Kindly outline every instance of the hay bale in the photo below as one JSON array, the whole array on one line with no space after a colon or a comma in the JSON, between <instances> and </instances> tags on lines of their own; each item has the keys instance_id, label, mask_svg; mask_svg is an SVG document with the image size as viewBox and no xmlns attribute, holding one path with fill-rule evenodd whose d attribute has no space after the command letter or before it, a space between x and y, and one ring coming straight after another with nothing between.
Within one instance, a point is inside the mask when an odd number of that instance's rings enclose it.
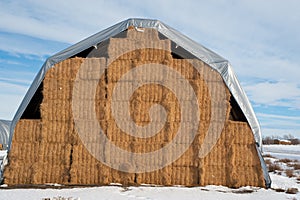
<instances>
[{"instance_id":1,"label":"hay bale","mask_svg":"<svg viewBox=\"0 0 300 200\"><path fill-rule=\"evenodd\" d=\"M75 79L79 69L80 69L81 65L84 61L86 59L82 58L77 58L77 57L75 58L70 58L56 64L51 68L48 70L45 76L44 80L59 79L70 81Z\"/></svg>"},{"instance_id":2,"label":"hay bale","mask_svg":"<svg viewBox=\"0 0 300 200\"><path fill-rule=\"evenodd\" d=\"M41 120L34 120L20 119L16 125L12 140L14 142L20 143L25 142L36 142L41 141L41 129L42 125L41 124Z\"/></svg>"},{"instance_id":3,"label":"hay bale","mask_svg":"<svg viewBox=\"0 0 300 200\"><path fill-rule=\"evenodd\" d=\"M218 165L214 166L206 165L201 165L199 169L199 184L204 186L205 185L225 185L229 187L233 186L232 185L228 185L227 181L228 181L230 174L229 172L228 174L228 167L225 165Z\"/></svg>"},{"instance_id":4,"label":"hay bale","mask_svg":"<svg viewBox=\"0 0 300 200\"><path fill-rule=\"evenodd\" d=\"M191 186L195 186L199 185L199 171L197 167L193 167L189 166L186 167L182 166L180 167L172 167L171 176L171 185L180 185Z\"/></svg>"},{"instance_id":5,"label":"hay bale","mask_svg":"<svg viewBox=\"0 0 300 200\"><path fill-rule=\"evenodd\" d=\"M58 143L66 143L66 144L75 142L74 140L77 135L78 134L75 135L74 131L74 127L73 122L68 120L69 121L43 120L42 125L42 136L43 142Z\"/></svg>"},{"instance_id":6,"label":"hay bale","mask_svg":"<svg viewBox=\"0 0 300 200\"><path fill-rule=\"evenodd\" d=\"M57 64L48 71L43 82L43 100L41 106L41 120L20 120L16 127L10 154L10 164L5 171L5 183L10 185L19 184L35 184L56 183L70 185L106 185L112 183L120 183L124 185L146 184L165 185L184 185L189 186L213 184L234 187L246 185L261 186L263 182L263 177L258 156L255 147L255 141L249 125L245 122L237 122L229 121L230 109L230 92L226 87L220 74L198 59L177 59L172 57L171 50L171 41L160 39L157 31L152 29L144 29L143 33L131 29L121 34L123 38L112 38L99 44L99 48L91 53L88 58L71 58ZM180 74L182 78L175 80L183 84L185 78L191 86L197 98L200 122L196 134L195 140L184 154L170 165L152 172L136 173L123 172L133 168L131 161L127 160L108 143L104 144L100 141L98 136L91 135L91 130L97 127L93 121L94 115L91 110L96 112L97 119L102 130L112 144L130 152L141 153L153 152L162 148L173 141L180 127L189 128L194 126L195 120L191 115L185 122L180 121L182 109L180 102L186 105L193 105L190 96L177 95L162 84L172 81L169 70L159 75L148 73L133 72L131 77L126 80L123 75L144 65L153 63L164 65ZM141 138L133 137L120 128L128 125L128 121L124 120L117 124L111 106L115 103L119 103L119 115L128 115L139 126L145 126L151 123L149 111L154 104L161 104L167 112L167 119L161 130L150 138ZM155 77L161 84L147 84L138 88L129 99L129 113L122 108L127 97L126 88L133 88L137 82L150 81ZM148 163L144 160L145 165L160 165L171 159L172 155L160 155ZM118 164L116 169L111 169L92 156L97 152L101 152L106 164ZM112 100L113 92L118 82L125 93ZM199 151L201 147L209 148L210 144L213 149L203 158L199 158ZM189 141L187 136L174 143L174 148L184 146ZM81 121L74 123L75 113L80 113ZM152 119L156 129L161 119ZM203 145L205 137L210 137L208 146ZM224 119L212 119L213 116L219 116L225 114ZM74 95L80 100L74 105ZM90 88L96 88L92 93ZM87 105L86 101L93 103ZM222 130L221 135L217 132Z\"/></svg>"},{"instance_id":7,"label":"hay bale","mask_svg":"<svg viewBox=\"0 0 300 200\"><path fill-rule=\"evenodd\" d=\"M10 185L10 186L17 185L28 185L33 183L32 181L33 173L34 175L32 165L25 165L19 162L14 162L13 165L9 165L5 167L4 174L4 183Z\"/></svg>"},{"instance_id":8,"label":"hay bale","mask_svg":"<svg viewBox=\"0 0 300 200\"><path fill-rule=\"evenodd\" d=\"M51 163L37 163L34 167L33 171L34 171L32 179L32 184L37 184L41 185L48 184L52 184L56 183L61 184L68 184L69 180L69 168L63 165L54 165Z\"/></svg>"}]
</instances>

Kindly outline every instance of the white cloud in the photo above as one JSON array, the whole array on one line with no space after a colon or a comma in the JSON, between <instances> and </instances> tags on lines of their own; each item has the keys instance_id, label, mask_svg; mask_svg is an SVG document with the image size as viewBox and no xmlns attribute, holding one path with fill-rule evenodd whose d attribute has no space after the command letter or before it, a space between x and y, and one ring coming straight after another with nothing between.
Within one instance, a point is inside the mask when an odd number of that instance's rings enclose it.
<instances>
[{"instance_id":1,"label":"white cloud","mask_svg":"<svg viewBox=\"0 0 300 200\"><path fill-rule=\"evenodd\" d=\"M25 95L25 93L27 90L29 86L27 85L19 84L4 82L3 83L0 79L0 90L1 98L2 100L2 95L5 94L10 94ZM17 82L25 82L28 80L17 80Z\"/></svg>"},{"instance_id":2,"label":"white cloud","mask_svg":"<svg viewBox=\"0 0 300 200\"><path fill-rule=\"evenodd\" d=\"M0 81L0 99L1 103L0 108L0 119L6 119L10 120L12 119L20 104L28 88L28 86L21 85L19 84L14 84ZM22 80L18 80L19 82L23 82Z\"/></svg>"},{"instance_id":3,"label":"white cloud","mask_svg":"<svg viewBox=\"0 0 300 200\"><path fill-rule=\"evenodd\" d=\"M0 115L0 119L11 120L13 119L14 115L16 112L23 98L23 96L21 95L15 95L7 94L3 96L0 96L1 104Z\"/></svg>"},{"instance_id":4,"label":"white cloud","mask_svg":"<svg viewBox=\"0 0 300 200\"><path fill-rule=\"evenodd\" d=\"M36 45L34 42L25 40L23 37L23 39L19 39L15 37L0 37L0 50L13 53L16 54L25 54L34 55L43 56L48 54L49 56L50 51L46 48L41 45L43 44ZM16 63L6 63L9 64L18 64ZM20 64L22 63L17 63Z\"/></svg>"},{"instance_id":5,"label":"white cloud","mask_svg":"<svg viewBox=\"0 0 300 200\"><path fill-rule=\"evenodd\" d=\"M297 138L300 138L300 132L298 128L298 130L296 129L283 129L267 128L262 128L262 133L263 137L268 136L277 136L282 137L282 136L290 134Z\"/></svg>"},{"instance_id":6,"label":"white cloud","mask_svg":"<svg viewBox=\"0 0 300 200\"><path fill-rule=\"evenodd\" d=\"M284 106L300 109L299 104L296 103L300 101L300 89L297 85L293 83L283 82L263 82L261 83L257 83L245 86L244 88L252 101L253 101L257 104L269 105Z\"/></svg>"},{"instance_id":7,"label":"white cloud","mask_svg":"<svg viewBox=\"0 0 300 200\"><path fill-rule=\"evenodd\" d=\"M25 85L29 86L32 82L31 80L27 80L23 79L24 80L20 79L6 78L4 78L0 77L0 82L5 82L2 84L7 84L7 82L12 82L19 85L21 84L21 85ZM20 87L23 88L22 86Z\"/></svg>"},{"instance_id":8,"label":"white cloud","mask_svg":"<svg viewBox=\"0 0 300 200\"><path fill-rule=\"evenodd\" d=\"M41 1L36 1L32 1L20 2L1 2L0 5L0 28L5 31L9 32L20 33L44 39L53 40L62 42L73 43L98 31L106 26L110 26L111 24L121 20L132 13L131 11L127 11L128 8L125 4L122 8L117 4L110 1L91 1L87 2L77 1L62 1L54 0L49 2Z\"/></svg>"},{"instance_id":9,"label":"white cloud","mask_svg":"<svg viewBox=\"0 0 300 200\"><path fill-rule=\"evenodd\" d=\"M295 116L279 115L270 114L262 113L257 113L258 118L259 117L270 118L268 119L272 118L274 119L289 120L295 120L300 121L300 116Z\"/></svg>"},{"instance_id":10,"label":"white cloud","mask_svg":"<svg viewBox=\"0 0 300 200\"><path fill-rule=\"evenodd\" d=\"M298 116L289 116L287 112L285 115L274 114L258 113L257 112L257 116L260 121L260 122L262 129L262 135L265 136L273 136L271 135L277 136L281 136L289 134L293 135L295 137L300 138L300 117Z\"/></svg>"}]
</instances>

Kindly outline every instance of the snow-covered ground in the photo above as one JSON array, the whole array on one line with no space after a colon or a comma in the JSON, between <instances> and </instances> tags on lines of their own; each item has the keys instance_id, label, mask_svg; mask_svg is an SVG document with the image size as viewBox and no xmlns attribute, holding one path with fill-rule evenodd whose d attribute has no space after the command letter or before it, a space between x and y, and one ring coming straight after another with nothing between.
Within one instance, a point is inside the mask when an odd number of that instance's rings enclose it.
<instances>
[{"instance_id":1,"label":"snow-covered ground","mask_svg":"<svg viewBox=\"0 0 300 200\"><path fill-rule=\"evenodd\" d=\"M278 172L275 173L271 172L270 174L272 181L272 189L267 190L262 188L245 187L237 189L231 189L226 187L220 186L192 187L194 188L178 187L152 187L148 186L136 187L130 187L126 188L118 186L111 186L67 189L8 189L3 186L0 189L0 200L20 199L27 200L35 200L33 199L41 200L45 198L55 199L59 199L58 197L68 198L73 200L78 199L82 200L105 199L165 199L163 200L170 199L174 200L181 199L207 199L230 200L246 200L250 199L265 200L280 200L285 199L300 200L300 193L294 194L288 194L283 192L289 188L297 188L300 192L300 187L299 180L297 184L297 177L290 178L286 177L284 172L281 176ZM264 146L265 154L269 154L274 157L267 158L273 163L276 163L282 166L282 170L288 168L286 164L278 161L275 154L285 155L286 157L279 157L284 158L295 159L295 154L297 157L297 152L300 152L300 146L271 145L273 146ZM278 192L278 189L282 189L282 192Z\"/></svg>"},{"instance_id":2,"label":"snow-covered ground","mask_svg":"<svg viewBox=\"0 0 300 200\"><path fill-rule=\"evenodd\" d=\"M283 193L279 193L273 190L257 189L248 187L237 190L228 189L228 188L220 186L213 186L189 188L179 187L130 187L125 189L121 187L113 186L102 187L69 189L24 189L4 190L0 190L0 198L4 200L15 199L29 200L38 199L58 197L61 196L66 198L71 197L74 199L86 200L84 199L94 200L105 199L109 200L124 199L160 199L164 200L201 199L236 200L250 199L265 200L277 200L298 198L295 195ZM241 193L244 191L253 191L252 193Z\"/></svg>"},{"instance_id":3,"label":"snow-covered ground","mask_svg":"<svg viewBox=\"0 0 300 200\"><path fill-rule=\"evenodd\" d=\"M275 157L280 159L287 158L294 160L296 159L296 160L300 161L300 145L265 145L263 148L264 155L265 154L270 154Z\"/></svg>"}]
</instances>

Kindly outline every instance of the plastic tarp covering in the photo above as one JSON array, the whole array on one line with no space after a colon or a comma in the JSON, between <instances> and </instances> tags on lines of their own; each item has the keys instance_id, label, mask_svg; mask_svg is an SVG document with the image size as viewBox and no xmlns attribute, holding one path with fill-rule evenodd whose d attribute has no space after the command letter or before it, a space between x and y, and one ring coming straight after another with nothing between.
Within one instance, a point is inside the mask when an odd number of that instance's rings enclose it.
<instances>
[{"instance_id":1,"label":"plastic tarp covering","mask_svg":"<svg viewBox=\"0 0 300 200\"><path fill-rule=\"evenodd\" d=\"M6 149L8 145L10 130L11 121L4 120L0 120L0 144L2 144L4 149Z\"/></svg>"},{"instance_id":2,"label":"plastic tarp covering","mask_svg":"<svg viewBox=\"0 0 300 200\"><path fill-rule=\"evenodd\" d=\"M35 78L17 111L12 122L11 131L12 133L17 122L21 117L31 99L41 83L48 69L54 65L83 51L104 41L118 34L123 31L127 30L130 25L138 28L151 28L155 29L163 35L181 47L209 65L220 73L229 89L243 112L251 128L260 151L262 142L260 126L256 117L253 109L245 93L241 87L229 62L214 52L197 43L169 26L157 20L145 19L128 19L121 22L87 38L78 43L73 45L66 49L48 58ZM9 147L10 149L12 134L10 134Z\"/></svg>"}]
</instances>

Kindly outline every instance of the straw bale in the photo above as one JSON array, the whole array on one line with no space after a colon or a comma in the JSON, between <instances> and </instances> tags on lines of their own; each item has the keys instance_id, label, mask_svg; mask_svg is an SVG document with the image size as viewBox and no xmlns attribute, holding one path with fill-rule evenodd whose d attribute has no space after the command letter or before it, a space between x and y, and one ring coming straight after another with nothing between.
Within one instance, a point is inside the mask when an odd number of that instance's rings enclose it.
<instances>
[{"instance_id":1,"label":"straw bale","mask_svg":"<svg viewBox=\"0 0 300 200\"><path fill-rule=\"evenodd\" d=\"M107 131L107 125L108 121L102 120L98 120L98 123L91 120L83 120L79 119L81 120L76 121L73 135L74 135L87 142L97 142L97 134L94 134L96 130L99 135L101 130L105 135Z\"/></svg>"},{"instance_id":2,"label":"straw bale","mask_svg":"<svg viewBox=\"0 0 300 200\"><path fill-rule=\"evenodd\" d=\"M87 185L94 184L102 184L101 180L100 180L102 176L105 176L104 171L99 168L100 163L82 162L73 162L71 167L70 174L70 184L89 184Z\"/></svg>"},{"instance_id":3,"label":"straw bale","mask_svg":"<svg viewBox=\"0 0 300 200\"><path fill-rule=\"evenodd\" d=\"M222 82L223 83L217 82L210 82L209 93L210 91L211 97L213 97L212 101L221 102L219 101L224 101L224 100L229 102L230 98L230 94L228 89L226 89L224 83ZM225 100L224 98L225 96Z\"/></svg>"},{"instance_id":4,"label":"straw bale","mask_svg":"<svg viewBox=\"0 0 300 200\"><path fill-rule=\"evenodd\" d=\"M115 59L117 58L121 60L137 59L144 60L156 60L154 61L161 60L170 59L171 57L171 41L169 40L147 41L142 42L136 39L112 38L110 38L108 47L107 51L108 52L103 54L103 56L107 56L110 58ZM162 51L163 50L170 53L167 54L165 53L158 53Z\"/></svg>"},{"instance_id":5,"label":"straw bale","mask_svg":"<svg viewBox=\"0 0 300 200\"><path fill-rule=\"evenodd\" d=\"M107 164L108 163L113 163L111 164L117 163L121 164L124 163L124 164L128 163L128 159L127 161L125 157L123 157L122 153L115 148L113 147L116 146L122 150L125 151L131 152L132 147L130 142L114 142L113 144L114 146L113 146L110 144L105 144L104 149L104 158Z\"/></svg>"},{"instance_id":6,"label":"straw bale","mask_svg":"<svg viewBox=\"0 0 300 200\"><path fill-rule=\"evenodd\" d=\"M220 121L210 120L212 121L200 121L200 125L198 130L198 134L199 134L197 138L198 144L200 144L202 145L204 141L204 138L206 138L206 142L211 143L216 143L221 146L224 146L224 144L227 139L225 136L224 129L226 122ZM221 133L218 131L222 131Z\"/></svg>"},{"instance_id":7,"label":"straw bale","mask_svg":"<svg viewBox=\"0 0 300 200\"><path fill-rule=\"evenodd\" d=\"M200 185L224 185L228 186L228 184L227 182L230 177L230 174L226 165L211 166L207 166L201 165L199 171L200 169L200 173L199 180Z\"/></svg>"},{"instance_id":8,"label":"straw bale","mask_svg":"<svg viewBox=\"0 0 300 200\"><path fill-rule=\"evenodd\" d=\"M135 81L120 81L117 86L117 84L108 84L107 90L108 96L108 97L112 102L125 101L128 99L128 93L131 89L132 92L135 87L136 83ZM115 94L115 98L114 96L112 96L114 92L118 91L119 90L120 92ZM118 90L117 89L118 86Z\"/></svg>"},{"instance_id":9,"label":"straw bale","mask_svg":"<svg viewBox=\"0 0 300 200\"><path fill-rule=\"evenodd\" d=\"M103 73L107 67L107 59L102 57L103 58L92 58L90 57L85 59L81 65L80 71L78 72L77 77L78 78L81 80L99 80L99 79L104 77L105 73Z\"/></svg>"},{"instance_id":10,"label":"straw bale","mask_svg":"<svg viewBox=\"0 0 300 200\"><path fill-rule=\"evenodd\" d=\"M241 144L245 145L250 144L255 144L255 140L252 132L250 127L247 122L243 122L233 121L228 120L226 124L226 130L225 128L226 136L227 138L231 138L233 139L227 142L229 142L235 144Z\"/></svg>"},{"instance_id":11,"label":"straw bale","mask_svg":"<svg viewBox=\"0 0 300 200\"><path fill-rule=\"evenodd\" d=\"M20 142L37 142L41 140L41 120L34 120L20 119L17 123L15 128L12 141L15 142L19 143Z\"/></svg>"},{"instance_id":12,"label":"straw bale","mask_svg":"<svg viewBox=\"0 0 300 200\"><path fill-rule=\"evenodd\" d=\"M186 166L188 167L184 167L180 166L182 167L173 167L171 173L171 185L179 185L190 186L194 186L199 185L199 169L196 167Z\"/></svg>"},{"instance_id":13,"label":"straw bale","mask_svg":"<svg viewBox=\"0 0 300 200\"><path fill-rule=\"evenodd\" d=\"M106 98L107 93L106 92L106 88L105 77L103 77L98 80L92 80L94 79L88 80L79 80L81 79L74 81L74 84L76 85L72 85L72 91L71 95L73 95L72 98L76 98L79 100L96 100L94 101L101 100L105 100Z\"/></svg>"},{"instance_id":14,"label":"straw bale","mask_svg":"<svg viewBox=\"0 0 300 200\"><path fill-rule=\"evenodd\" d=\"M235 145L231 145L229 149L230 161L232 165L237 166L260 166L260 162L255 145L247 144L249 145L233 144Z\"/></svg>"},{"instance_id":15,"label":"straw bale","mask_svg":"<svg viewBox=\"0 0 300 200\"><path fill-rule=\"evenodd\" d=\"M144 28L138 28L142 30L143 31L139 31L133 28L132 29L128 28L128 30L126 32L126 37L135 40L152 41L158 41L160 40L158 36L158 31L154 29Z\"/></svg>"},{"instance_id":16,"label":"straw bale","mask_svg":"<svg viewBox=\"0 0 300 200\"><path fill-rule=\"evenodd\" d=\"M81 65L85 59L83 58L79 58L75 57L77 58L70 58L56 64L51 68L48 70L45 76L45 79L49 79L53 78L58 79L72 80L76 78L76 74L77 74L79 69L81 66Z\"/></svg>"},{"instance_id":17,"label":"straw bale","mask_svg":"<svg viewBox=\"0 0 300 200\"><path fill-rule=\"evenodd\" d=\"M140 173L136 174L136 182L139 184L144 184L159 185L163 185L168 186L172 185L172 176L171 171L172 173L172 168L171 166L167 166L163 168L152 172Z\"/></svg>"},{"instance_id":18,"label":"straw bale","mask_svg":"<svg viewBox=\"0 0 300 200\"><path fill-rule=\"evenodd\" d=\"M108 120L107 131L107 137L110 141L117 142L130 142L133 138L128 134L122 131L115 122L114 120ZM126 125L126 122L124 122L124 125Z\"/></svg>"},{"instance_id":19,"label":"straw bale","mask_svg":"<svg viewBox=\"0 0 300 200\"><path fill-rule=\"evenodd\" d=\"M91 155L88 151L85 146L81 145L74 145L73 150L73 158L70 173L71 178L70 181L71 184L94 184L103 185L108 184L112 182L110 172L110 168L106 166L99 161ZM96 145L97 147L97 144L93 144Z\"/></svg>"},{"instance_id":20,"label":"straw bale","mask_svg":"<svg viewBox=\"0 0 300 200\"><path fill-rule=\"evenodd\" d=\"M198 158L199 147L193 144L180 156L180 158L173 162L172 165L175 167L198 167L199 165L199 156ZM165 155L168 156L172 156L170 155ZM179 143L177 146L180 145Z\"/></svg>"},{"instance_id":21,"label":"straw bale","mask_svg":"<svg viewBox=\"0 0 300 200\"><path fill-rule=\"evenodd\" d=\"M189 65L193 67L193 68L197 70L197 71L206 82L223 82L223 80L221 76L216 70L211 68L209 65L198 59L187 59L188 66ZM196 76L195 78L197 79ZM199 79L199 76L198 77Z\"/></svg>"},{"instance_id":22,"label":"straw bale","mask_svg":"<svg viewBox=\"0 0 300 200\"><path fill-rule=\"evenodd\" d=\"M68 120L72 119L72 110L71 101L67 101L55 99L56 100L45 100L41 105L41 115L42 119L56 121L54 120L60 121L58 120L66 121L70 121Z\"/></svg>"},{"instance_id":23,"label":"straw bale","mask_svg":"<svg viewBox=\"0 0 300 200\"><path fill-rule=\"evenodd\" d=\"M232 168L232 170L229 177L228 176L228 181L227 183L228 187L238 188L239 187L251 185L259 187L264 187L264 180L262 171L261 166L238 166L240 167L236 167Z\"/></svg>"},{"instance_id":24,"label":"straw bale","mask_svg":"<svg viewBox=\"0 0 300 200\"><path fill-rule=\"evenodd\" d=\"M103 100L99 100L95 102L95 109L94 107L98 121L104 120L108 120L110 116L109 113L110 115L109 111L110 107L108 106L110 106L109 102ZM89 116L87 113L85 119L89 119L90 113L89 112ZM83 112L82 110L81 112Z\"/></svg>"},{"instance_id":25,"label":"straw bale","mask_svg":"<svg viewBox=\"0 0 300 200\"><path fill-rule=\"evenodd\" d=\"M210 67L205 63L197 59L173 59L171 53L171 40L159 40L157 29L144 29L143 33L131 28L123 35L128 38L112 38L99 44L97 49L88 56L102 58L72 58L58 63L47 72L43 84L43 101L41 105L41 120L20 120L16 127L11 150L9 154L10 163L6 168L4 174L6 184L42 184L49 183L94 185L104 185L112 183L120 183L124 185L144 184L167 185L184 185L188 186L213 184L234 187L238 187L246 185L263 186L264 181L259 159L255 147L255 141L248 123L228 121L230 112L230 93L218 72ZM187 80L195 93L200 114L200 123L196 131L196 137L185 153L170 165L156 171L138 174L122 172L128 170L133 170L133 165L141 163L135 163L114 148L111 144L125 151L139 153L153 152L160 149L173 142L174 154L177 148L184 147L189 141L190 133L186 133L180 141L173 141L180 127L184 129L193 127L195 120L191 114L185 121L181 121L182 112L190 106L194 107L191 97L186 95L182 97L163 85L172 80L168 69L159 76L149 72L141 74L135 71L128 80L122 79L128 71L153 63L164 65L178 72L182 77L175 80L182 85ZM117 106L124 106L124 102L127 98L127 88L134 88L137 82L141 83L155 80L161 80L160 84L145 84L135 90L129 100L129 113L120 107L120 113L116 115L127 115L139 126L146 126L151 122L149 112L153 105L158 104L165 108L167 115L166 121L161 130L151 137L147 138L133 137L120 128L129 125L125 118L120 124L116 124L115 118L112 114L112 103L119 103ZM151 160L143 160L144 165L154 165L158 166L169 162L173 155L164 153ZM91 135L92 131L100 126L109 141L99 141L99 135ZM118 83L124 93L112 100L112 95ZM199 158L199 149L211 147L211 151L203 158ZM211 119L214 115L219 116L225 105L225 123L220 119ZM99 161L99 155L108 164L114 164L119 170L112 169ZM208 144L203 144L205 136L211 139ZM78 104L74 104L74 97L79 98ZM157 119L153 119L152 123L159 125ZM93 122L96 115L99 125ZM74 127L74 117L77 121ZM186 114L192 113L189 109ZM79 117L74 115L80 113ZM95 87L95 91L90 90Z\"/></svg>"},{"instance_id":26,"label":"straw bale","mask_svg":"<svg viewBox=\"0 0 300 200\"><path fill-rule=\"evenodd\" d=\"M107 109L109 108L110 104L104 100L83 100L85 99L78 101L78 103L73 103L70 107L72 108L69 108L73 118L77 120L87 121L91 121L95 119L95 117L99 120L105 120L109 119L109 113Z\"/></svg>"},{"instance_id":27,"label":"straw bale","mask_svg":"<svg viewBox=\"0 0 300 200\"><path fill-rule=\"evenodd\" d=\"M170 45L170 41L168 40L163 40L158 44L154 43L149 45L150 46L149 49L146 45L146 48L138 50L135 51L139 51L140 55L138 58L139 59L142 61L158 61L162 62L166 60L171 60L171 51L168 50Z\"/></svg>"},{"instance_id":28,"label":"straw bale","mask_svg":"<svg viewBox=\"0 0 300 200\"><path fill-rule=\"evenodd\" d=\"M212 148L208 155L201 159L201 165L206 166L221 166L229 162L229 159L228 152L225 146L224 146L219 143L217 143L217 144L213 146L213 144L204 145L203 147L205 148L206 147L212 146Z\"/></svg>"},{"instance_id":29,"label":"straw bale","mask_svg":"<svg viewBox=\"0 0 300 200\"><path fill-rule=\"evenodd\" d=\"M43 95L44 99L48 100L53 99L70 100L72 97L72 90L74 83L74 81L72 80L61 79L55 78L45 78L43 82Z\"/></svg>"},{"instance_id":30,"label":"straw bale","mask_svg":"<svg viewBox=\"0 0 300 200\"><path fill-rule=\"evenodd\" d=\"M73 136L74 126L72 122L70 121L59 121L43 120L42 125L43 123L42 130L42 134L43 142L52 142L65 143L74 142L73 140L75 136Z\"/></svg>"},{"instance_id":31,"label":"straw bale","mask_svg":"<svg viewBox=\"0 0 300 200\"><path fill-rule=\"evenodd\" d=\"M138 124L144 122L148 123L151 121L157 122L163 120L161 119L157 119L155 118L151 119L149 114L150 108L156 103L149 102L145 102L134 100L133 100L131 104L131 115L133 120ZM164 107L167 114L167 119L165 119L169 122L176 121L180 121L180 117L181 117L180 113L180 109L177 102L170 102L167 104L165 103L159 104Z\"/></svg>"},{"instance_id":32,"label":"straw bale","mask_svg":"<svg viewBox=\"0 0 300 200\"><path fill-rule=\"evenodd\" d=\"M75 164L77 165L81 163L85 163L94 164L98 163L98 160L92 156L85 146L83 144L73 145L72 160L72 166L73 168ZM89 143L89 145L99 146L98 145L97 143Z\"/></svg>"},{"instance_id":33,"label":"straw bale","mask_svg":"<svg viewBox=\"0 0 300 200\"><path fill-rule=\"evenodd\" d=\"M8 155L9 156L9 160L13 162L24 162L24 163L33 161L36 159L37 151L38 147L39 149L39 143L37 142L22 142L18 143L14 141L10 151ZM24 153L25 152L27 153Z\"/></svg>"},{"instance_id":34,"label":"straw bale","mask_svg":"<svg viewBox=\"0 0 300 200\"><path fill-rule=\"evenodd\" d=\"M161 127L154 123L153 126L154 124L155 129L148 133L151 134L151 137L147 137L147 135L145 135L145 138L141 138L135 137L132 138L132 141L137 144L139 143L144 144L160 144L162 145L166 143L171 142L175 135L176 135L176 131L178 127L172 124L172 125L169 122L165 123L161 130L158 129ZM158 130L156 133L155 130ZM170 129L173 128L172 130ZM178 125L179 127L179 124ZM170 127L171 126L173 127Z\"/></svg>"},{"instance_id":35,"label":"straw bale","mask_svg":"<svg viewBox=\"0 0 300 200\"><path fill-rule=\"evenodd\" d=\"M164 96L164 92L165 88L161 85L155 84L147 84L140 87L136 90L134 92L131 98L131 100L135 99L140 101L147 102L160 102L162 101Z\"/></svg>"},{"instance_id":36,"label":"straw bale","mask_svg":"<svg viewBox=\"0 0 300 200\"><path fill-rule=\"evenodd\" d=\"M195 137L195 141L196 143L194 144L198 145L202 144L205 137L207 133L209 128L210 122L207 122L200 120L198 127L197 134Z\"/></svg>"},{"instance_id":37,"label":"straw bale","mask_svg":"<svg viewBox=\"0 0 300 200\"><path fill-rule=\"evenodd\" d=\"M190 60L184 59L172 59L172 60L171 64L170 64L172 68L178 72L184 79L189 79L193 80L198 78L202 78L200 76L200 72L188 61Z\"/></svg>"},{"instance_id":38,"label":"straw bale","mask_svg":"<svg viewBox=\"0 0 300 200\"><path fill-rule=\"evenodd\" d=\"M134 141L133 143L132 141L131 148L132 148L132 152L139 153L148 153L156 151L164 147L165 145L165 143L163 142L151 143L146 141L142 142L138 142Z\"/></svg>"},{"instance_id":39,"label":"straw bale","mask_svg":"<svg viewBox=\"0 0 300 200\"><path fill-rule=\"evenodd\" d=\"M67 166L70 164L71 152L71 145L67 143L60 143L54 142L56 143L44 142L39 145L38 154L38 162L49 163L50 163L53 165L63 165Z\"/></svg>"},{"instance_id":40,"label":"straw bale","mask_svg":"<svg viewBox=\"0 0 300 200\"><path fill-rule=\"evenodd\" d=\"M136 142L145 142L151 143L164 142L168 142L172 140L177 129L180 124L173 122L169 122L165 123L164 127L159 131L151 137L144 138L140 138L134 137L123 131L119 126L125 127L128 123L127 121L123 121L122 124L117 125L115 121L113 120L108 120L107 126L107 130L106 134L109 140L113 142L122 142L120 141L127 142L133 141Z\"/></svg>"},{"instance_id":41,"label":"straw bale","mask_svg":"<svg viewBox=\"0 0 300 200\"><path fill-rule=\"evenodd\" d=\"M191 79L189 79L189 82L194 91L195 94L200 105L205 105L211 102L211 96L210 91L206 82L202 79L197 80Z\"/></svg>"},{"instance_id":42,"label":"straw bale","mask_svg":"<svg viewBox=\"0 0 300 200\"><path fill-rule=\"evenodd\" d=\"M51 183L68 184L69 176L69 167L67 166L61 165L57 165L50 163L39 163L35 165L34 172L32 179L32 183L35 184L46 184Z\"/></svg>"},{"instance_id":43,"label":"straw bale","mask_svg":"<svg viewBox=\"0 0 300 200\"><path fill-rule=\"evenodd\" d=\"M32 166L27 164L28 165L19 166L14 163L14 165L9 165L5 167L4 176L4 183L10 186L17 185L23 185L32 184L32 180L33 172Z\"/></svg>"},{"instance_id":44,"label":"straw bale","mask_svg":"<svg viewBox=\"0 0 300 200\"><path fill-rule=\"evenodd\" d=\"M127 185L134 185L135 183L135 174L133 173L128 173L120 171L113 169L110 170L110 175L109 179L111 180L111 183L119 183L126 186Z\"/></svg>"},{"instance_id":45,"label":"straw bale","mask_svg":"<svg viewBox=\"0 0 300 200\"><path fill-rule=\"evenodd\" d=\"M131 60L121 60L117 59L119 60L115 60L109 61L112 63L108 63L107 75L107 79L108 83L113 83L118 82L123 75L134 68L133 64Z\"/></svg>"},{"instance_id":46,"label":"straw bale","mask_svg":"<svg viewBox=\"0 0 300 200\"><path fill-rule=\"evenodd\" d=\"M70 184L83 185L95 184L99 184L97 180L99 175L98 176L98 171L93 169L92 166L87 166L83 167L79 167L81 168L76 167L72 167L70 171L71 180L70 178Z\"/></svg>"},{"instance_id":47,"label":"straw bale","mask_svg":"<svg viewBox=\"0 0 300 200\"><path fill-rule=\"evenodd\" d=\"M106 185L112 182L109 179L110 173L110 169L102 164L96 163L98 164L94 164L83 162L85 163L80 163L76 165L72 165L70 172L71 179L70 180L70 184L83 185Z\"/></svg>"}]
</instances>

